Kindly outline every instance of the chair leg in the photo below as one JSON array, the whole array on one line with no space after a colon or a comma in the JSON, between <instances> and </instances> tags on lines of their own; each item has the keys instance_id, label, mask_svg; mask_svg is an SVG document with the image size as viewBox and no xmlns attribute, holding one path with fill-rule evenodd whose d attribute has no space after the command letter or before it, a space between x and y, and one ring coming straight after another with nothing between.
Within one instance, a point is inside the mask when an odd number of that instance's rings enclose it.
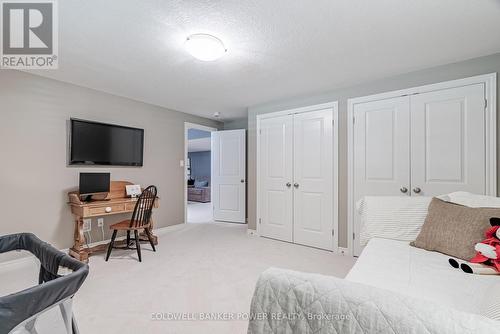
<instances>
[{"instance_id":1,"label":"chair leg","mask_svg":"<svg viewBox=\"0 0 500 334\"><path fill-rule=\"evenodd\" d=\"M130 230L127 230L127 234L126 245L127 250L130 246Z\"/></svg>"},{"instance_id":2,"label":"chair leg","mask_svg":"<svg viewBox=\"0 0 500 334\"><path fill-rule=\"evenodd\" d=\"M151 246L154 252L156 252L155 246L152 238L151 233L148 227L147 229L146 227L145 232L149 240Z\"/></svg>"},{"instance_id":3,"label":"chair leg","mask_svg":"<svg viewBox=\"0 0 500 334\"><path fill-rule=\"evenodd\" d=\"M108 247L108 249L105 261L108 261L110 255L112 250L115 239L117 234L117 230L114 230L112 236L110 243Z\"/></svg>"},{"instance_id":4,"label":"chair leg","mask_svg":"<svg viewBox=\"0 0 500 334\"><path fill-rule=\"evenodd\" d=\"M140 243L138 230L134 230L134 233L136 245L139 261L140 262L142 262L141 254Z\"/></svg>"}]
</instances>

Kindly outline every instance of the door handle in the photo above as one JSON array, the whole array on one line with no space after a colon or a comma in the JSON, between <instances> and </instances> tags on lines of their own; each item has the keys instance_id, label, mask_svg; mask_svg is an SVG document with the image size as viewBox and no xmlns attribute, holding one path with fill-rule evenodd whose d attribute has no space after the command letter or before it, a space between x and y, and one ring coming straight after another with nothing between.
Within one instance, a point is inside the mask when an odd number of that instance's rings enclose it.
<instances>
[{"instance_id":1,"label":"door handle","mask_svg":"<svg viewBox=\"0 0 500 334\"><path fill-rule=\"evenodd\" d=\"M401 187L400 190L402 193L407 193L408 191L409 190L405 187Z\"/></svg>"},{"instance_id":2,"label":"door handle","mask_svg":"<svg viewBox=\"0 0 500 334\"><path fill-rule=\"evenodd\" d=\"M294 187L297 188L299 188L299 184L298 183L294 183Z\"/></svg>"},{"instance_id":3,"label":"door handle","mask_svg":"<svg viewBox=\"0 0 500 334\"><path fill-rule=\"evenodd\" d=\"M241 183L245 183L245 180L243 179L240 180Z\"/></svg>"},{"instance_id":4,"label":"door handle","mask_svg":"<svg viewBox=\"0 0 500 334\"><path fill-rule=\"evenodd\" d=\"M289 182L287 182L286 185L286 187L290 188L291 187L291 183Z\"/></svg>"},{"instance_id":5,"label":"door handle","mask_svg":"<svg viewBox=\"0 0 500 334\"><path fill-rule=\"evenodd\" d=\"M419 194L421 191L422 190L418 187L417 187L413 189L413 191L415 194Z\"/></svg>"}]
</instances>

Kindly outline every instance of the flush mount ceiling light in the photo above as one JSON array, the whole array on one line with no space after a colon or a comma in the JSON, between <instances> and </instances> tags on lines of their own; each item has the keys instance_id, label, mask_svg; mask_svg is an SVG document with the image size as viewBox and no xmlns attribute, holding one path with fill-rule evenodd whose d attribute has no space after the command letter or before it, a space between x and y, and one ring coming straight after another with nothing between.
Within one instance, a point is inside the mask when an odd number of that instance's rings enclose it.
<instances>
[{"instance_id":1,"label":"flush mount ceiling light","mask_svg":"<svg viewBox=\"0 0 500 334\"><path fill-rule=\"evenodd\" d=\"M200 60L205 61L214 61L218 59L224 55L227 50L224 45L222 41L216 37L208 34L193 34L186 39L185 46L188 52L194 57Z\"/></svg>"}]
</instances>

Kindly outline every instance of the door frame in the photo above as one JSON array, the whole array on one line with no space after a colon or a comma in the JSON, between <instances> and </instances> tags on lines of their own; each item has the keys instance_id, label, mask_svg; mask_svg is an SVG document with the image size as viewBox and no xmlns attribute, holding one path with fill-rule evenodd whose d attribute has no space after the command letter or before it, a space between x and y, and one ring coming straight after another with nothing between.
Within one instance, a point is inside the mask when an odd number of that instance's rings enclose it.
<instances>
[{"instance_id":1,"label":"door frame","mask_svg":"<svg viewBox=\"0 0 500 334\"><path fill-rule=\"evenodd\" d=\"M348 210L347 214L348 230L348 251L349 255L353 255L354 238L354 216L355 214L354 191L354 107L357 104L399 97L448 89L477 84L484 84L485 88L485 118L486 122L485 126L486 164L486 194L493 196L497 196L497 154L496 150L497 134L497 118L496 114L497 108L497 73L491 73L455 80L447 81L404 89L348 99L347 135L348 149Z\"/></svg>"},{"instance_id":2,"label":"door frame","mask_svg":"<svg viewBox=\"0 0 500 334\"><path fill-rule=\"evenodd\" d=\"M212 132L220 130L213 127L206 126L199 124L187 122L184 122L184 154L183 169L184 187L184 217L183 221L185 225L187 222L187 208L188 204L187 188L188 190L186 177L187 173L187 169L188 151L188 129L195 129L207 131Z\"/></svg>"},{"instance_id":3,"label":"door frame","mask_svg":"<svg viewBox=\"0 0 500 334\"><path fill-rule=\"evenodd\" d=\"M338 130L339 126L338 117L338 100L326 103L318 104L309 106L285 110L257 115L257 126L256 130L257 138L256 181L257 179L256 192L256 234L260 236L260 197L261 188L260 163L260 145L261 121L265 119L273 118L281 116L291 115L316 111L324 109L332 109L333 115L333 143L332 147L333 151L333 179L333 227L335 234L333 237L333 252L338 253L338 241L339 237L338 226L338 215L339 217L338 206L338 152L339 147L338 140Z\"/></svg>"}]
</instances>

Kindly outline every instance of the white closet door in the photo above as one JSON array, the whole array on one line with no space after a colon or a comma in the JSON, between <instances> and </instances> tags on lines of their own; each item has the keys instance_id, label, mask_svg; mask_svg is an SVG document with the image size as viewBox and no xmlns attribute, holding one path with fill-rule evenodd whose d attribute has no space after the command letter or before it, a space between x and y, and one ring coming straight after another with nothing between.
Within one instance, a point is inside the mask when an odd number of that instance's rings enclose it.
<instances>
[{"instance_id":1,"label":"white closet door","mask_svg":"<svg viewBox=\"0 0 500 334\"><path fill-rule=\"evenodd\" d=\"M354 255L359 255L362 249L359 243L359 235L361 227L360 217L355 208L356 201L367 195L394 196L408 196L410 192L410 124L409 97L398 97L390 99L357 104L354 107L354 133L353 137L354 159L354 190L354 210L353 214L354 220Z\"/></svg>"},{"instance_id":2,"label":"white closet door","mask_svg":"<svg viewBox=\"0 0 500 334\"><path fill-rule=\"evenodd\" d=\"M293 162L293 116L287 114L287 116L265 119L260 120L260 151L259 155L260 191L259 189L260 235L267 237L292 242L293 222L292 218L293 208L292 172Z\"/></svg>"},{"instance_id":3,"label":"white closet door","mask_svg":"<svg viewBox=\"0 0 500 334\"><path fill-rule=\"evenodd\" d=\"M245 198L246 192L245 181L246 169L245 156L246 158L245 130L231 130L229 131L220 131L212 132L212 199L214 210L214 220L242 223L245 223Z\"/></svg>"},{"instance_id":4,"label":"white closet door","mask_svg":"<svg viewBox=\"0 0 500 334\"><path fill-rule=\"evenodd\" d=\"M329 250L333 250L333 238L332 234L333 224L333 130L333 109L328 109L294 115L294 229L293 239L295 243Z\"/></svg>"},{"instance_id":5,"label":"white closet door","mask_svg":"<svg viewBox=\"0 0 500 334\"><path fill-rule=\"evenodd\" d=\"M412 177L412 195L434 196L455 191L466 191L484 195L486 190L485 169L485 96L483 83L462 87L420 94L411 96L412 149L411 153Z\"/></svg>"}]
</instances>

